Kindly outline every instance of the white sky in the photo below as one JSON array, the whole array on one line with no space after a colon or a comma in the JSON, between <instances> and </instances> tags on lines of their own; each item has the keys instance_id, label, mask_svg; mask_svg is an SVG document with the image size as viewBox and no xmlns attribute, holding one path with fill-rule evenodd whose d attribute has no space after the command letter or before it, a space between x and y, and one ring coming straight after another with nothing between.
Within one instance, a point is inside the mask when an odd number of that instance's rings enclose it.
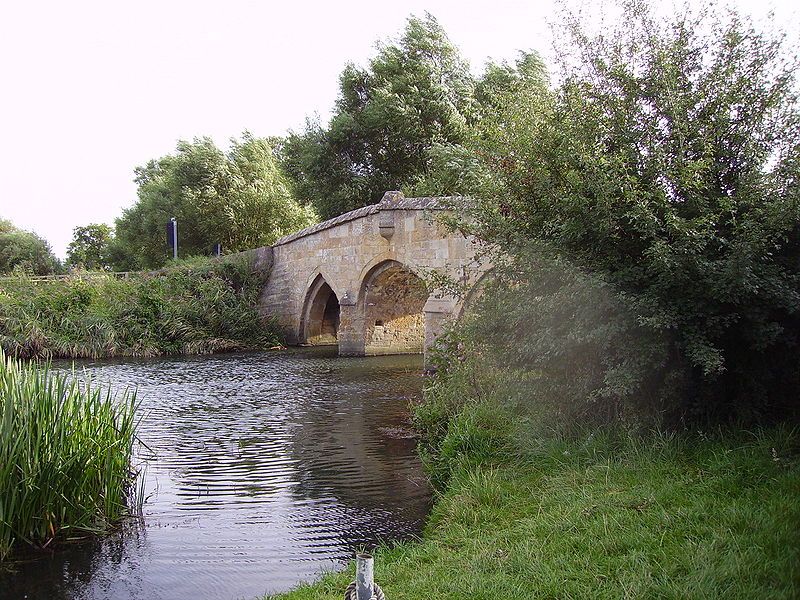
<instances>
[{"instance_id":1,"label":"white sky","mask_svg":"<svg viewBox=\"0 0 800 600\"><path fill-rule=\"evenodd\" d=\"M47 238L62 259L74 227L94 222L110 223L137 199L132 170L148 160L174 151L177 140L209 135L221 146L246 129L260 137L302 128L305 118L319 112L326 119L337 94L338 75L348 60L363 64L374 52L376 40L398 36L409 14L433 13L478 73L488 58L513 60L518 50L534 48L546 55L551 45L547 21L555 18L554 0L471 2L467 0L384 2L377 0L338 0L334 2L233 0L76 0L26 1L0 3L0 216ZM727 0L758 19L774 8L778 23L797 39L797 11L790 0Z\"/></svg>"}]
</instances>

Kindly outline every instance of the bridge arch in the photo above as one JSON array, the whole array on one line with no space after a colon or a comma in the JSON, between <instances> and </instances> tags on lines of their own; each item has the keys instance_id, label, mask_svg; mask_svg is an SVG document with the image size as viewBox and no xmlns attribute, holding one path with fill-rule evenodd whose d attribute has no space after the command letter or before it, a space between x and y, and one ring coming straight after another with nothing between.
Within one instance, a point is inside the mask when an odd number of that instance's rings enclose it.
<instances>
[{"instance_id":1,"label":"bridge arch","mask_svg":"<svg viewBox=\"0 0 800 600\"><path fill-rule=\"evenodd\" d=\"M299 336L299 342L316 345L334 345L338 343L338 335L340 319L340 309L339 300L333 289L321 274L317 274L308 288L304 301L301 316Z\"/></svg>"},{"instance_id":2,"label":"bridge arch","mask_svg":"<svg viewBox=\"0 0 800 600\"><path fill-rule=\"evenodd\" d=\"M364 353L368 355L382 354L421 353L425 345L425 321L424 308L429 296L424 281L407 266L393 259L386 259L372 266L363 277L360 284L357 303L363 318Z\"/></svg>"},{"instance_id":3,"label":"bridge arch","mask_svg":"<svg viewBox=\"0 0 800 600\"><path fill-rule=\"evenodd\" d=\"M288 344L307 343L337 343L340 356L384 353L429 351L449 321L460 314L459 298L449 294L447 289L423 289L430 273L465 282L474 281L484 269L478 258L479 246L473 238L440 226L434 214L446 214L466 200L462 198L406 198L399 192L388 192L379 203L362 207L284 237L257 252L269 269L269 277L260 298L260 309L264 315L276 317Z\"/></svg>"}]
</instances>

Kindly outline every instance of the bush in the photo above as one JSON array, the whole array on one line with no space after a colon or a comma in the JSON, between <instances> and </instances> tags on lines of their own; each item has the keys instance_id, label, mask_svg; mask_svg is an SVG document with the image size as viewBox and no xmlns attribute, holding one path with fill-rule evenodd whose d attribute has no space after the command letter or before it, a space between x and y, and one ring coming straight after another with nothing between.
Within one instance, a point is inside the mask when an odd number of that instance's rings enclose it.
<instances>
[{"instance_id":1,"label":"bush","mask_svg":"<svg viewBox=\"0 0 800 600\"><path fill-rule=\"evenodd\" d=\"M33 232L21 230L8 221L0 219L0 274L8 274L16 271L38 275L44 275L61 272L62 266L53 253L48 242Z\"/></svg>"},{"instance_id":2,"label":"bush","mask_svg":"<svg viewBox=\"0 0 800 600\"><path fill-rule=\"evenodd\" d=\"M65 357L151 356L180 353L193 354L269 347L281 343L271 321L264 322L255 308L264 282L263 275L253 272L247 260L237 256L219 261L211 260L187 261L180 265L154 273L121 279L105 274L95 274L54 281L35 281L23 276L6 282L0 292L0 346L10 355L26 358Z\"/></svg>"},{"instance_id":3,"label":"bush","mask_svg":"<svg viewBox=\"0 0 800 600\"><path fill-rule=\"evenodd\" d=\"M719 19L710 11L699 16L687 11L670 19L657 19L645 1L622 1L619 25L596 35L577 18L568 17L563 30L561 84L549 91L536 84L498 98L496 115L482 120L472 148L493 176L479 175L481 200L462 226L503 250L522 280L510 283L524 289L531 256L543 251L599 286L601 302L612 301L631 316L631 331L663 339L669 347L660 362L685 364L685 388L673 410L692 420L771 420L796 414L800 367L795 355L800 341L800 126L793 60L788 59L780 36L760 33L735 14ZM545 302L523 302L500 321L505 324L539 322L543 327L532 344L545 344L541 336L562 335L577 328L544 322L538 310L563 298L573 305L578 321L601 312L585 295L582 306L563 296L573 285L567 282ZM616 323L608 321L609 336L625 340ZM601 331L596 324L586 324L583 335ZM620 381L622 394L629 396L627 383ZM553 317L566 312L554 305Z\"/></svg>"}]
</instances>

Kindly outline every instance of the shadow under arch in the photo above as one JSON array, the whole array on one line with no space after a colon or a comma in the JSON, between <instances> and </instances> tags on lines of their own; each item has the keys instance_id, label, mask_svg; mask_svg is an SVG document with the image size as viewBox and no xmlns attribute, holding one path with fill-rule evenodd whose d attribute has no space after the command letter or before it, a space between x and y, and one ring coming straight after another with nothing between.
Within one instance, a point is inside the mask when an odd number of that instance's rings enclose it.
<instances>
[{"instance_id":1,"label":"shadow under arch","mask_svg":"<svg viewBox=\"0 0 800 600\"><path fill-rule=\"evenodd\" d=\"M410 269L396 260L388 259L373 266L364 276L360 285L358 300L364 319L365 355L422 353L425 345L425 316L423 310L429 294L423 280Z\"/></svg>"},{"instance_id":2,"label":"shadow under arch","mask_svg":"<svg viewBox=\"0 0 800 600\"><path fill-rule=\"evenodd\" d=\"M338 334L340 318L340 307L338 297L322 275L318 274L310 285L306 294L301 315L299 338L300 343L316 345L338 345Z\"/></svg>"}]
</instances>

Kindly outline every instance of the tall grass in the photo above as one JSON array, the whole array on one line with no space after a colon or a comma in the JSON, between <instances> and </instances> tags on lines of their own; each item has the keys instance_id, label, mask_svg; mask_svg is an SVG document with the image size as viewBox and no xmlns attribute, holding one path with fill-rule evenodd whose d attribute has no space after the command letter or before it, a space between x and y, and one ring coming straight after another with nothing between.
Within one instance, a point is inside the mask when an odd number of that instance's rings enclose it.
<instances>
[{"instance_id":1,"label":"tall grass","mask_svg":"<svg viewBox=\"0 0 800 600\"><path fill-rule=\"evenodd\" d=\"M748 433L728 431L710 434L683 433L642 438L598 433L590 438L539 439L524 457L494 464L466 465L452 476L434 508L422 541L376 552L375 579L391 600L537 599L663 599L794 600L800 597L800 502L796 501L800 482L800 435L789 427L781 427ZM273 599L288 600L338 600L353 577L352 568Z\"/></svg>"},{"instance_id":2,"label":"tall grass","mask_svg":"<svg viewBox=\"0 0 800 600\"><path fill-rule=\"evenodd\" d=\"M168 354L196 354L249 349L262 349L281 344L271 321L263 322L257 311L258 298L263 287L265 274L252 268L248 260L241 257L227 257L221 260L195 260L153 273L143 273L129 279L117 279L109 275L97 274L90 278L77 277L54 281L37 281L24 276L4 280L0 285L0 347L9 355L24 358L92 358L118 356L152 356Z\"/></svg>"},{"instance_id":3,"label":"tall grass","mask_svg":"<svg viewBox=\"0 0 800 600\"><path fill-rule=\"evenodd\" d=\"M88 533L100 533L127 513L138 499L134 485L136 477L131 465L137 426L135 393L126 393L116 398L110 390L100 390L87 381L82 384L76 378L50 372L48 364L26 363L5 355L0 348L0 561L6 558L14 547L22 543L41 548L49 546L54 541Z\"/></svg>"}]
</instances>

